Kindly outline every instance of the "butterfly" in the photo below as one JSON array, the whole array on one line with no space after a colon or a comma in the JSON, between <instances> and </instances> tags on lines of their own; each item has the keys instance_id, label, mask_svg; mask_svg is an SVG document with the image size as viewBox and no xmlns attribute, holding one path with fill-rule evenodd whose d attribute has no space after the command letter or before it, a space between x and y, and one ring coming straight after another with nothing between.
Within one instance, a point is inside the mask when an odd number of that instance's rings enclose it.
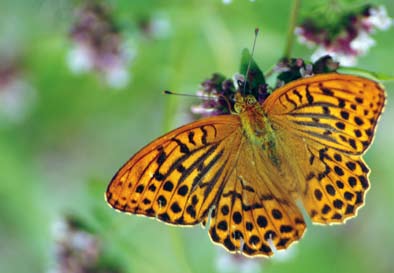
<instances>
[{"instance_id":1,"label":"butterfly","mask_svg":"<svg viewBox=\"0 0 394 273\"><path fill-rule=\"evenodd\" d=\"M222 246L232 253L237 252L249 256L272 256L275 249L285 249L302 237L307 227L298 204L302 204L313 223L325 225L343 223L350 218L356 216L357 211L364 203L365 194L369 187L369 169L361 157L372 142L376 126L385 104L385 91L381 84L363 77L334 73L327 73L293 81L274 91L262 104L251 95L242 96L240 92L235 93L234 113L205 118L185 125L158 138L143 148L127 161L114 176L107 189L106 200L116 210L155 218L170 224L188 226L200 223L204 226L209 225L209 235L213 242Z\"/></svg>"}]
</instances>

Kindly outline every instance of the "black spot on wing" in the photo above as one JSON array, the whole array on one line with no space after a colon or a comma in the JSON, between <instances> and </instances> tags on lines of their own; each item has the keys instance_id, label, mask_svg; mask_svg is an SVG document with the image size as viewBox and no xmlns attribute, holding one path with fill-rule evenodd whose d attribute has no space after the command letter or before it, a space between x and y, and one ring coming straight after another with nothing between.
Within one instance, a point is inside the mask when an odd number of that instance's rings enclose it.
<instances>
[{"instance_id":1,"label":"black spot on wing","mask_svg":"<svg viewBox=\"0 0 394 273\"><path fill-rule=\"evenodd\" d=\"M334 92L331 90L327 88L323 87L321 87L321 89L323 93L324 94L328 96L334 96Z\"/></svg>"},{"instance_id":2,"label":"black spot on wing","mask_svg":"<svg viewBox=\"0 0 394 273\"><path fill-rule=\"evenodd\" d=\"M297 107L297 106L296 102L289 97L287 93L283 94L285 95L285 99L290 103L293 105L294 109L298 108Z\"/></svg>"},{"instance_id":3,"label":"black spot on wing","mask_svg":"<svg viewBox=\"0 0 394 273\"><path fill-rule=\"evenodd\" d=\"M194 131L190 131L188 134L188 139L189 143L194 144L192 145L196 145L195 141L194 140L194 135L195 135Z\"/></svg>"},{"instance_id":4,"label":"black spot on wing","mask_svg":"<svg viewBox=\"0 0 394 273\"><path fill-rule=\"evenodd\" d=\"M309 85L307 85L306 88L306 95L308 103L311 104L313 103L314 99L309 90Z\"/></svg>"},{"instance_id":5,"label":"black spot on wing","mask_svg":"<svg viewBox=\"0 0 394 273\"><path fill-rule=\"evenodd\" d=\"M202 133L201 141L203 145L206 145L207 143L207 136L208 132L207 131L204 127L205 126L201 126L200 128L203 134Z\"/></svg>"},{"instance_id":6,"label":"black spot on wing","mask_svg":"<svg viewBox=\"0 0 394 273\"><path fill-rule=\"evenodd\" d=\"M293 94L297 96L300 104L302 103L302 95L298 92L299 91L295 89L294 91L293 89Z\"/></svg>"},{"instance_id":7,"label":"black spot on wing","mask_svg":"<svg viewBox=\"0 0 394 273\"><path fill-rule=\"evenodd\" d=\"M176 138L172 138L172 141L176 142L177 144L180 148L180 152L185 154L189 154L190 152L190 151L186 144L181 141L180 140Z\"/></svg>"}]
</instances>

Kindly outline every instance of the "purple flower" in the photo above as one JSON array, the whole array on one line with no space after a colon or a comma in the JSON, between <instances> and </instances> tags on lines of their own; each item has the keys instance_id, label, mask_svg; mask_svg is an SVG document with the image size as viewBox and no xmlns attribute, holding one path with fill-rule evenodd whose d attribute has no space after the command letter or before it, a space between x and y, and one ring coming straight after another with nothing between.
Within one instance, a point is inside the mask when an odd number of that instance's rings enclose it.
<instances>
[{"instance_id":1,"label":"purple flower","mask_svg":"<svg viewBox=\"0 0 394 273\"><path fill-rule=\"evenodd\" d=\"M55 260L54 267L48 271L52 273L75 272L82 272L80 273L88 272L97 265L99 258L100 251L98 239L94 235L82 230L73 224L73 219L61 219L53 224L53 234L55 241Z\"/></svg>"},{"instance_id":2,"label":"purple flower","mask_svg":"<svg viewBox=\"0 0 394 273\"><path fill-rule=\"evenodd\" d=\"M204 117L220 115L229 113L232 111L234 102L235 86L232 80L227 79L223 76L219 74L213 74L211 78L205 81L201 85L201 89L197 92L197 96L200 96L203 100L200 104L192 106L191 109L192 113Z\"/></svg>"},{"instance_id":3,"label":"purple flower","mask_svg":"<svg viewBox=\"0 0 394 273\"><path fill-rule=\"evenodd\" d=\"M108 11L104 6L97 4L88 4L76 11L76 20L70 32L70 36L74 44L68 55L68 63L71 70L76 73L81 73L91 71L95 71L102 75L109 86L116 88L121 88L127 85L130 79L130 75L128 71L129 66L136 52L131 45L124 40L120 32L113 21Z\"/></svg>"},{"instance_id":4,"label":"purple flower","mask_svg":"<svg viewBox=\"0 0 394 273\"><path fill-rule=\"evenodd\" d=\"M321 57L327 55L332 56L335 60L339 61L342 66L351 66L356 64L358 56L365 55L371 47L375 45L375 41L370 35L377 30L387 30L393 24L393 20L388 16L384 6L375 7L368 5L359 12L353 13L348 13L338 17L338 22L334 23L330 22L325 24L320 22L318 23L319 18L315 19L306 19L300 26L295 29L295 33L298 37L299 42L310 46L316 46L316 51L311 55L311 60L315 61Z\"/></svg>"}]
</instances>

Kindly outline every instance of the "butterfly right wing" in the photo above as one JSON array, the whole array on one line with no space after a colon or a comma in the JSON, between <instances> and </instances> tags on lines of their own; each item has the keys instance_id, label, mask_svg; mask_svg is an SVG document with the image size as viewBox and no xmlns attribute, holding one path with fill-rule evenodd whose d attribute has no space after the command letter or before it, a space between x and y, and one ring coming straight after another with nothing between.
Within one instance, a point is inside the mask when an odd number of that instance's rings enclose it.
<instances>
[{"instance_id":1,"label":"butterfly right wing","mask_svg":"<svg viewBox=\"0 0 394 273\"><path fill-rule=\"evenodd\" d=\"M209 211L220 192L224 183L224 173L228 171L228 163L240 140L239 136L240 122L238 115L224 115L204 119L188 124L168 133L149 144L134 155L115 175L107 188L106 197L107 202L114 208L120 211L157 218L168 223L182 225L193 225L202 221L206 220Z\"/></svg>"},{"instance_id":2,"label":"butterfly right wing","mask_svg":"<svg viewBox=\"0 0 394 273\"><path fill-rule=\"evenodd\" d=\"M366 191L369 187L368 175L369 171L361 156L372 142L376 126L385 104L385 93L383 88L379 83L357 76L330 73L315 76L295 81L275 91L262 106L272 122L273 129L277 132L279 145L287 148L287 161L293 165L300 183L299 196L303 201L305 207L314 222L323 224L340 223L356 215L357 209L363 205Z\"/></svg>"},{"instance_id":3,"label":"butterfly right wing","mask_svg":"<svg viewBox=\"0 0 394 273\"><path fill-rule=\"evenodd\" d=\"M351 155L362 155L372 141L376 126L385 104L385 92L382 85L374 81L357 76L334 73L329 73L301 79L287 84L272 93L263 104L263 109L275 125L311 142L320 144Z\"/></svg>"}]
</instances>

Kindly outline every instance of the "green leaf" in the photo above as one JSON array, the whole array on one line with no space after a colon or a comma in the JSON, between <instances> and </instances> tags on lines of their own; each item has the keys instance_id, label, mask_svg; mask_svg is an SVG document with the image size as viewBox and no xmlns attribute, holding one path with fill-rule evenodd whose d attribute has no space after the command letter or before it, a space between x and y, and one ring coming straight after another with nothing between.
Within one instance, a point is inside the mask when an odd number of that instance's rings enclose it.
<instances>
[{"instance_id":1,"label":"green leaf","mask_svg":"<svg viewBox=\"0 0 394 273\"><path fill-rule=\"evenodd\" d=\"M249 52L249 50L245 48L242 52L241 62L240 67L240 74L244 75L246 79L247 86L246 91L247 93L256 94L257 94L259 86L263 84L265 84L265 80L264 75L260 68L258 66ZM248 68L250 62L250 64L249 71L247 77L246 75Z\"/></svg>"}]
</instances>

